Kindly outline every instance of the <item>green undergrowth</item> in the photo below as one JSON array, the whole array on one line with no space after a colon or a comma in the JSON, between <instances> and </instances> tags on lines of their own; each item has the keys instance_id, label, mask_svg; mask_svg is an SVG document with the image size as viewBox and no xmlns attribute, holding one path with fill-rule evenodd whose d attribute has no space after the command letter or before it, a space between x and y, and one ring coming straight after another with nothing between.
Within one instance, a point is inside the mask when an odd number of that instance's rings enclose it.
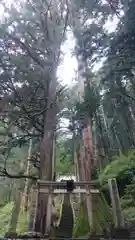
<instances>
[{"instance_id":1,"label":"green undergrowth","mask_svg":"<svg viewBox=\"0 0 135 240\"><path fill-rule=\"evenodd\" d=\"M125 196L121 197L121 204L124 216L127 222L127 223L131 224L129 223L135 222L135 200L134 202L135 196L135 180L133 179L132 183L126 186L125 190L124 195Z\"/></svg>"},{"instance_id":2,"label":"green undergrowth","mask_svg":"<svg viewBox=\"0 0 135 240\"><path fill-rule=\"evenodd\" d=\"M111 211L104 198L102 195L97 195L93 196L93 225L91 229L89 227L87 212L84 202L80 204L80 209L78 217L75 222L74 227L73 236L76 237L80 237L88 235L90 233L95 232L100 234L101 233L105 230L104 229L108 228L113 224L112 215Z\"/></svg>"},{"instance_id":3,"label":"green undergrowth","mask_svg":"<svg viewBox=\"0 0 135 240\"><path fill-rule=\"evenodd\" d=\"M20 212L19 219L17 226L17 232L18 234L22 234L28 231L28 227L29 217L28 213L24 213Z\"/></svg>"},{"instance_id":4,"label":"green undergrowth","mask_svg":"<svg viewBox=\"0 0 135 240\"><path fill-rule=\"evenodd\" d=\"M117 179L117 183L121 194L119 195L123 195L125 188L127 185L131 184L132 180L134 179L135 167L135 150L131 150L133 151L129 151L126 155L122 154L113 158L115 159L109 163L99 175L99 178L100 182L108 181L109 178L115 178Z\"/></svg>"},{"instance_id":5,"label":"green undergrowth","mask_svg":"<svg viewBox=\"0 0 135 240\"><path fill-rule=\"evenodd\" d=\"M135 222L135 207L131 207L133 206L123 209L123 213L127 223L130 225L130 223L134 222L133 223Z\"/></svg>"},{"instance_id":6,"label":"green undergrowth","mask_svg":"<svg viewBox=\"0 0 135 240\"><path fill-rule=\"evenodd\" d=\"M103 169L99 175L99 181L103 183L102 188L102 190L104 193L109 204L110 203L111 205L109 189L108 187L107 180L110 178L116 178L120 197L122 210L123 210L124 217L126 221L129 225L135 222L135 149L131 150L125 154L121 154L118 156L114 157L113 161L112 161Z\"/></svg>"},{"instance_id":7,"label":"green undergrowth","mask_svg":"<svg viewBox=\"0 0 135 240\"><path fill-rule=\"evenodd\" d=\"M3 236L4 236L4 235L8 230L9 223L12 209L13 205L12 201L11 203L9 203L0 209L0 235Z\"/></svg>"},{"instance_id":8,"label":"green undergrowth","mask_svg":"<svg viewBox=\"0 0 135 240\"><path fill-rule=\"evenodd\" d=\"M3 236L4 236L6 232L7 233L9 227L12 211L13 206L13 202L9 202L11 203L6 204L4 207L0 208L0 235ZM27 232L28 224L28 215L29 214L25 213L20 212L19 217L18 223L17 226L17 233L20 234L24 234L22 233Z\"/></svg>"}]
</instances>

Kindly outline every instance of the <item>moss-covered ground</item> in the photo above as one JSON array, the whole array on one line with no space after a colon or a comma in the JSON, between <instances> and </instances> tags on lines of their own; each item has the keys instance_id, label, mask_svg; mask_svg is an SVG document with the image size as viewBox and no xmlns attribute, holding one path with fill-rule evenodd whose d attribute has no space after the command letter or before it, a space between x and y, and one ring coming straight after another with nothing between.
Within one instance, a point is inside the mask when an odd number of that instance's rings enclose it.
<instances>
[{"instance_id":1,"label":"moss-covered ground","mask_svg":"<svg viewBox=\"0 0 135 240\"><path fill-rule=\"evenodd\" d=\"M101 195L97 195L93 196L93 225L90 230L88 220L86 207L84 202L81 203L78 217L75 222L74 227L73 237L79 237L88 235L89 233L93 233L95 232L100 234L103 233L104 229L109 228L112 224L113 223L112 216L110 209L107 204L103 196Z\"/></svg>"},{"instance_id":2,"label":"moss-covered ground","mask_svg":"<svg viewBox=\"0 0 135 240\"><path fill-rule=\"evenodd\" d=\"M6 235L5 234L8 230L10 222L13 205L13 202L11 202L4 206L5 207L0 208L0 235L2 236ZM28 215L29 214L25 213L20 212L19 216L19 220L17 226L17 233L20 234L24 234L22 233L27 232L28 228Z\"/></svg>"}]
</instances>

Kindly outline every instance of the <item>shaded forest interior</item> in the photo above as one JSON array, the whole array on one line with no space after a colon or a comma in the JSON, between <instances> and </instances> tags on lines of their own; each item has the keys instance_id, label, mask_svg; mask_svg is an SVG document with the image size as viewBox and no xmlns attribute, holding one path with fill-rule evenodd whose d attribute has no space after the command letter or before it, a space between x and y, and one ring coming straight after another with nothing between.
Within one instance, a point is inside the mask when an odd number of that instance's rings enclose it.
<instances>
[{"instance_id":1,"label":"shaded forest interior","mask_svg":"<svg viewBox=\"0 0 135 240\"><path fill-rule=\"evenodd\" d=\"M76 177L77 181L86 181L97 180L100 184L101 198L91 198L95 210L94 224L95 230L89 229L87 212L86 207L87 197L82 198L81 194L71 198L74 222L72 231L74 236L80 237L88 235L91 230L101 233L108 228L112 227L114 223L110 214L112 207L107 183L108 179L116 178L120 197L120 203L126 226L134 233L135 217L135 55L135 0L93 0L89 1L81 0L51 0L7 1L1 0L0 5L0 129L0 235L13 236L30 231L46 234L46 215L48 207L48 195L37 191L37 180L54 181L60 176L72 175ZM58 69L64 61L63 50L65 42L69 41L69 35L72 35L73 45L72 57L76 59L77 67L72 84L65 85L58 76ZM61 206L66 200L60 196L53 198L52 211L52 224L56 223L64 211L69 213L68 209L63 210ZM65 67L71 72L74 67L70 63ZM104 214L107 209L107 215Z\"/></svg>"}]
</instances>

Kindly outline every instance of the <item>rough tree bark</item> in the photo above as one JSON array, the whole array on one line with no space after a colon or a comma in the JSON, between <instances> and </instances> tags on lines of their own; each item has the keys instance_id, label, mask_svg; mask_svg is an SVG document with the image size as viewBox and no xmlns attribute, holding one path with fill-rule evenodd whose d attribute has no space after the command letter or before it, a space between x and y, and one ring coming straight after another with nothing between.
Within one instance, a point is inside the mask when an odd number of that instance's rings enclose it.
<instances>
[{"instance_id":1,"label":"rough tree bark","mask_svg":"<svg viewBox=\"0 0 135 240\"><path fill-rule=\"evenodd\" d=\"M83 159L85 158L84 153L84 148L83 144L82 139L79 139L79 146L77 150L77 159L78 163L79 181L85 181L85 174L84 167L84 163Z\"/></svg>"},{"instance_id":2,"label":"rough tree bark","mask_svg":"<svg viewBox=\"0 0 135 240\"><path fill-rule=\"evenodd\" d=\"M86 126L83 130L83 138L85 150L84 169L85 167L85 181L91 181L92 174L91 171L94 164L95 166L94 158L93 149L93 145L92 134L91 123L89 119L87 126L86 124Z\"/></svg>"},{"instance_id":3,"label":"rough tree bark","mask_svg":"<svg viewBox=\"0 0 135 240\"><path fill-rule=\"evenodd\" d=\"M50 107L50 106L56 97L56 90L57 82L55 77L53 77L51 81L48 93L48 110L45 115L44 134L43 139L41 143L40 156L40 179L45 180L52 180L52 163L53 145L54 133L56 125L56 114L57 112L56 107L56 103L55 105ZM48 201L48 195L44 193L39 192L38 195L37 209L35 227L35 231L40 233L45 234L46 226L46 217Z\"/></svg>"}]
</instances>

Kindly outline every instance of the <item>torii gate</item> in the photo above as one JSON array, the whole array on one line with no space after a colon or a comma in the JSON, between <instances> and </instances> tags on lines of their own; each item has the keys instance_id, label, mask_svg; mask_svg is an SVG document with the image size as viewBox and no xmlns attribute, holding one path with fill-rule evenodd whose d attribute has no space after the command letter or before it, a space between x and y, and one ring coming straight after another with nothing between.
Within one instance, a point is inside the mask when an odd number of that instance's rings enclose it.
<instances>
[{"instance_id":1,"label":"torii gate","mask_svg":"<svg viewBox=\"0 0 135 240\"><path fill-rule=\"evenodd\" d=\"M82 193L86 195L87 202L87 208L88 218L89 228L91 229L93 217L93 214L90 203L90 199L92 195L99 195L100 192L98 188L99 187L99 183L97 180L93 181L89 181L75 182L72 180L65 181L61 182L56 182L39 180L37 182L37 186L38 192L44 193L48 195L48 204L46 218L46 232L45 230L46 238L47 240L51 239L50 233L51 229L51 223L53 200L53 196L59 194L70 194L68 195ZM123 234L123 236L128 233L128 231L125 227L123 215L121 209L121 208L116 180L117 179L109 179L108 182L111 200L112 202L112 211L114 219L114 221L116 229L116 235L117 233L117 228L118 230L122 230L121 234Z\"/></svg>"},{"instance_id":2,"label":"torii gate","mask_svg":"<svg viewBox=\"0 0 135 240\"><path fill-rule=\"evenodd\" d=\"M91 181L75 182L72 180L70 180L58 182L44 181L40 180L37 182L38 186L39 192L49 195L48 200L48 205L46 219L46 233L49 233L50 231L51 224L52 208L53 195L62 194L75 194L82 193L86 195L86 199L88 199L88 203L90 202L91 195L94 194L99 194L99 189L97 188L98 184L99 186L98 181ZM92 207L88 204L87 206L88 216L89 225L91 228L92 224L92 209L89 207Z\"/></svg>"}]
</instances>

